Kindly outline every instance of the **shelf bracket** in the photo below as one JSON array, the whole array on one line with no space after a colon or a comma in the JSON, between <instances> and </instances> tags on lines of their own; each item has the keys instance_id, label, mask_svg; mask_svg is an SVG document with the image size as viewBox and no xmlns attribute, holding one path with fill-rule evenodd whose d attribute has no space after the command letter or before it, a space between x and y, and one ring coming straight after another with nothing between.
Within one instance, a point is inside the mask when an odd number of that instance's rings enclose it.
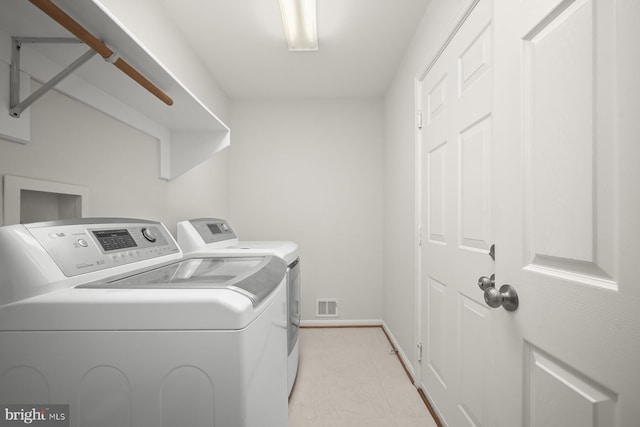
<instances>
[{"instance_id":1,"label":"shelf bracket","mask_svg":"<svg viewBox=\"0 0 640 427\"><path fill-rule=\"evenodd\" d=\"M20 94L20 54L23 43L82 43L82 41L75 38L16 37L12 37L11 42L10 93L9 114L15 118L19 118L21 113L52 88L70 74L93 57L97 52L91 49L77 59L64 69L57 74L37 90L21 102L19 98Z\"/></svg>"}]
</instances>

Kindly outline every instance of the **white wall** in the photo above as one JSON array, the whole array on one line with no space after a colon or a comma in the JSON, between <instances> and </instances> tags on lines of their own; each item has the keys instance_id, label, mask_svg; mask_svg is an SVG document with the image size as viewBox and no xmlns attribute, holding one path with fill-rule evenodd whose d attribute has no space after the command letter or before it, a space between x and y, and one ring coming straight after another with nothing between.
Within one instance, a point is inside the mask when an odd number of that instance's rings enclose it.
<instances>
[{"instance_id":1,"label":"white wall","mask_svg":"<svg viewBox=\"0 0 640 427\"><path fill-rule=\"evenodd\" d=\"M367 100L239 101L232 103L230 125L232 132L230 167L230 222L242 240L293 240L299 244L302 260L302 319L307 323L315 321L315 298L338 298L340 321L353 320L357 322L382 319L382 238L383 186L382 167L383 117L381 99Z\"/></svg>"},{"instance_id":2,"label":"white wall","mask_svg":"<svg viewBox=\"0 0 640 427\"><path fill-rule=\"evenodd\" d=\"M173 233L177 220L200 216L224 216L228 215L227 180L228 152L222 152L172 182L167 182L158 178L158 158L159 152L157 140L129 126L55 91L51 91L31 106L31 127L32 141L25 145L0 139L0 175L13 175L85 186L89 188L89 216L125 216L161 220ZM5 208L0 196L0 212Z\"/></svg>"},{"instance_id":3,"label":"white wall","mask_svg":"<svg viewBox=\"0 0 640 427\"><path fill-rule=\"evenodd\" d=\"M398 342L400 348L416 368L416 326L415 322L416 310L415 278L416 266L416 233L415 178L416 174L415 149L416 112L414 98L416 80L430 63L472 0L431 0L423 18L396 72L392 83L386 93L384 105L385 142L384 151L385 201L384 258L384 279L383 294L385 322Z\"/></svg>"}]
</instances>

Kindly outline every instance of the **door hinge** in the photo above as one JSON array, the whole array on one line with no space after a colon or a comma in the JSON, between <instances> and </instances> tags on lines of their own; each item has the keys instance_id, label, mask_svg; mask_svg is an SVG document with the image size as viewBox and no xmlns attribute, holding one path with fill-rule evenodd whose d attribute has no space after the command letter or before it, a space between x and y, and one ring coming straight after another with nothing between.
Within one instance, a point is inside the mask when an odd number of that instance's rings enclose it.
<instances>
[{"instance_id":1,"label":"door hinge","mask_svg":"<svg viewBox=\"0 0 640 427\"><path fill-rule=\"evenodd\" d=\"M418 342L417 345L418 353L417 357L417 361L420 362L422 361L422 350L423 348L422 343Z\"/></svg>"},{"instance_id":2,"label":"door hinge","mask_svg":"<svg viewBox=\"0 0 640 427\"><path fill-rule=\"evenodd\" d=\"M417 239L418 237L418 246L421 246L422 244L422 226L420 226L418 230L418 234Z\"/></svg>"},{"instance_id":3,"label":"door hinge","mask_svg":"<svg viewBox=\"0 0 640 427\"><path fill-rule=\"evenodd\" d=\"M418 109L417 112L417 125L418 129L422 129L423 125L423 116L422 109Z\"/></svg>"}]
</instances>

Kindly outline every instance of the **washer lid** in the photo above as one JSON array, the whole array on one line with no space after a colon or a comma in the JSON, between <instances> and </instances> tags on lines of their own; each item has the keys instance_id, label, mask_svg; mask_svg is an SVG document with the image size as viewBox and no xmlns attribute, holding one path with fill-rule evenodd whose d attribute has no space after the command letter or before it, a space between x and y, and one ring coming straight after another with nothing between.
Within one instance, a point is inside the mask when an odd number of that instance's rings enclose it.
<instances>
[{"instance_id":1,"label":"washer lid","mask_svg":"<svg viewBox=\"0 0 640 427\"><path fill-rule=\"evenodd\" d=\"M228 289L239 293L249 298L254 306L258 304L277 288L284 278L286 273L286 263L280 258L273 256L235 257L228 258L222 257L210 256L206 257L193 257L152 269L78 286L77 288L138 289Z\"/></svg>"}]
</instances>

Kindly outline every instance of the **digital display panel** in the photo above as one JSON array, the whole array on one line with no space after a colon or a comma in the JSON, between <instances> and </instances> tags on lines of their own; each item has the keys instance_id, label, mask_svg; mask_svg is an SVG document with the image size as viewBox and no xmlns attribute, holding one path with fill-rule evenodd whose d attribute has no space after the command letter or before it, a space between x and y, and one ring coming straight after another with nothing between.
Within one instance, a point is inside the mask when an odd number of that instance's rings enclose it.
<instances>
[{"instance_id":1,"label":"digital display panel","mask_svg":"<svg viewBox=\"0 0 640 427\"><path fill-rule=\"evenodd\" d=\"M223 233L223 231L219 224L215 223L211 224L207 224L207 226L212 234L219 234Z\"/></svg>"},{"instance_id":2,"label":"digital display panel","mask_svg":"<svg viewBox=\"0 0 640 427\"><path fill-rule=\"evenodd\" d=\"M94 235L102 247L106 252L115 250L119 250L134 247L138 246L137 245L128 230L124 229L117 229L119 230L114 230L92 231Z\"/></svg>"}]
</instances>

